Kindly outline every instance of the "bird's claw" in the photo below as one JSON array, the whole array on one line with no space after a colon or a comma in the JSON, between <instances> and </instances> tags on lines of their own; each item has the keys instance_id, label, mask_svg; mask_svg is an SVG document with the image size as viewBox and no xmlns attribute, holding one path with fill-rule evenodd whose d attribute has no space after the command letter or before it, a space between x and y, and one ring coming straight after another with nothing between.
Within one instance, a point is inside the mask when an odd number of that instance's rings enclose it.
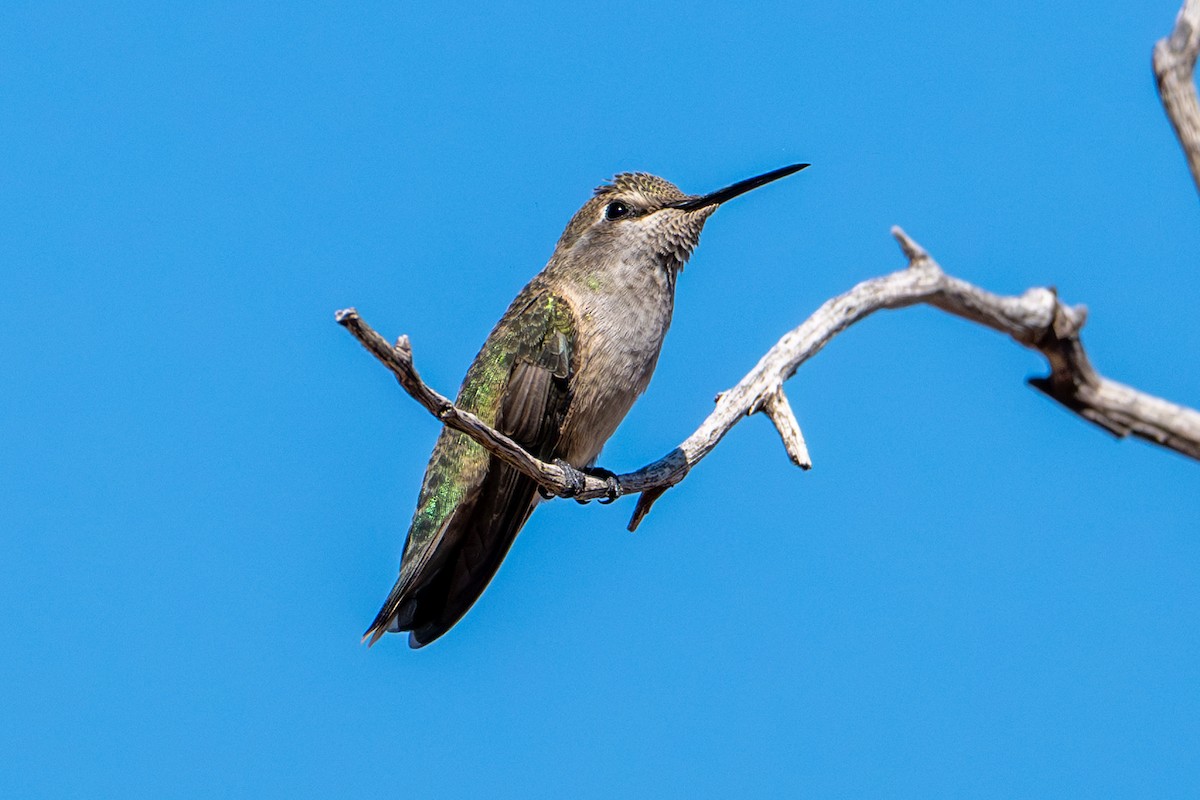
<instances>
[{"instance_id":1,"label":"bird's claw","mask_svg":"<svg viewBox=\"0 0 1200 800\"><path fill-rule=\"evenodd\" d=\"M597 501L601 504L604 505L610 504L616 500L621 494L620 484L615 473L609 470L598 467L594 467L583 470L585 474L605 480L606 486L606 497Z\"/></svg>"},{"instance_id":2,"label":"bird's claw","mask_svg":"<svg viewBox=\"0 0 1200 800\"><path fill-rule=\"evenodd\" d=\"M584 474L563 459L557 458L552 462L563 471L569 485L566 491L560 495L564 497L574 498L585 489L586 483ZM582 503L584 503L588 501L576 501ZM547 492L542 494L547 497Z\"/></svg>"},{"instance_id":3,"label":"bird's claw","mask_svg":"<svg viewBox=\"0 0 1200 800\"><path fill-rule=\"evenodd\" d=\"M582 470L577 469L562 459L556 459L552 462L563 471L569 484L566 491L560 494L551 491L542 486L538 485L538 491L543 499L551 499L556 496L570 497L580 504L587 504L591 500L576 497L586 489L586 476L603 479L606 483L606 496L598 501L605 506L615 501L621 494L620 486L615 473L603 468L589 468Z\"/></svg>"}]
</instances>

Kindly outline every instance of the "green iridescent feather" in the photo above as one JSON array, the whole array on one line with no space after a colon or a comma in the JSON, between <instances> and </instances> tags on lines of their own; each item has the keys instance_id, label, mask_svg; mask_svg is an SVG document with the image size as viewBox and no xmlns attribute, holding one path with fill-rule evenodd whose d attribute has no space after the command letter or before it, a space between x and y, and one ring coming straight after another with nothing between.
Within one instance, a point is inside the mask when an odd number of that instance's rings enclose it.
<instances>
[{"instance_id":1,"label":"green iridescent feather","mask_svg":"<svg viewBox=\"0 0 1200 800\"><path fill-rule=\"evenodd\" d=\"M522 400L509 387L513 375L531 365L554 377L561 393L556 399L532 398L533 405L551 406L545 411L560 418L565 414L566 383L570 375L574 327L573 314L566 302L535 281L517 296L505 316L492 331L467 372L455 404L512 437L538 457L550 458L557 432L550 420L538 420L535 425L507 419L502 412L509 408L508 417L520 417L511 409ZM399 581L372 628L387 622L411 591L416 591L458 543L442 544L458 515L469 513L493 462L486 450L465 434L446 428L440 435L427 469L405 546ZM456 530L453 535L457 540L464 534Z\"/></svg>"}]
</instances>

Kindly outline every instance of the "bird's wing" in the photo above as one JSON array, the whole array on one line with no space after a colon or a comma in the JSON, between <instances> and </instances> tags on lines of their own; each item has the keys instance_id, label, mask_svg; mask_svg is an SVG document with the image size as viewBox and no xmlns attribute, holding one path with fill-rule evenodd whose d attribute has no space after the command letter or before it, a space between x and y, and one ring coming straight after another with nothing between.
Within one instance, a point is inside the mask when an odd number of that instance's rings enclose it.
<instances>
[{"instance_id":1,"label":"bird's wing","mask_svg":"<svg viewBox=\"0 0 1200 800\"><path fill-rule=\"evenodd\" d=\"M486 452L478 443L457 431L444 429L431 458L408 537L397 583L366 635L372 643L387 631L411 630L410 644L418 647L434 640L458 621L484 590L536 502L536 483ZM514 302L504 322L495 328L469 370L457 402L540 458L551 458L570 399L575 334L572 311L563 299L532 284Z\"/></svg>"}]
</instances>

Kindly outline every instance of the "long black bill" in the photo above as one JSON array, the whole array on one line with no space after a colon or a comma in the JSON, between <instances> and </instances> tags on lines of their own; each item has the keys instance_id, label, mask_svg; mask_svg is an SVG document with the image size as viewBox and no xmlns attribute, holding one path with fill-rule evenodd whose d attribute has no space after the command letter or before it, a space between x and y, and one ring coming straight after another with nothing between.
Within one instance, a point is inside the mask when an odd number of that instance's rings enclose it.
<instances>
[{"instance_id":1,"label":"long black bill","mask_svg":"<svg viewBox=\"0 0 1200 800\"><path fill-rule=\"evenodd\" d=\"M722 189L703 195L668 204L666 207L689 211L693 211L710 206L723 203L737 196L776 180L793 174L809 166L806 162L787 166L747 179L740 181Z\"/></svg>"}]
</instances>

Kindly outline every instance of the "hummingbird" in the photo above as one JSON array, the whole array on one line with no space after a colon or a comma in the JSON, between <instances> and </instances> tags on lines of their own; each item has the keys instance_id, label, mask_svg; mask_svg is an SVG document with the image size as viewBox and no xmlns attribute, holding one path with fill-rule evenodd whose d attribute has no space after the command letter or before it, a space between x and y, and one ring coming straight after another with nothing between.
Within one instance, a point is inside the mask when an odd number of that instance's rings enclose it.
<instances>
[{"instance_id":1,"label":"hummingbird","mask_svg":"<svg viewBox=\"0 0 1200 800\"><path fill-rule=\"evenodd\" d=\"M545 268L524 287L492 330L466 374L456 402L539 458L608 478L616 494L611 472L591 469L602 448L651 379L672 317L676 279L696 246L705 222L723 202L810 166L795 163L702 195L687 195L670 182L645 172L621 173L599 188L570 220ZM387 632L409 632L409 647L420 648L439 638L461 619L484 591L540 498L537 482L489 453L466 434L443 427L427 468L405 544L397 582L362 639L371 645Z\"/></svg>"}]
</instances>

